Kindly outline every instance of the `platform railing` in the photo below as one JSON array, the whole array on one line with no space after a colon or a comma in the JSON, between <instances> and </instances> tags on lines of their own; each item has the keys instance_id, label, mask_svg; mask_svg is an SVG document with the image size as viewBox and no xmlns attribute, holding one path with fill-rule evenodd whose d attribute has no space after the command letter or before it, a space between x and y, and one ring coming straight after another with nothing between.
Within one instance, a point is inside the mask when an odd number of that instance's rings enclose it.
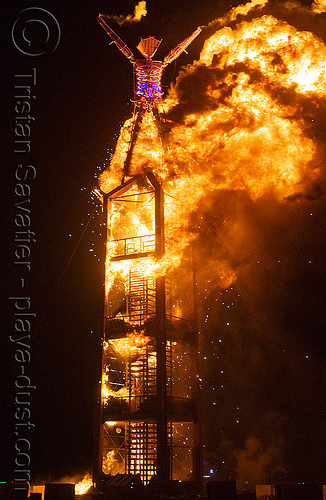
<instances>
[{"instance_id":1,"label":"platform railing","mask_svg":"<svg viewBox=\"0 0 326 500\"><path fill-rule=\"evenodd\" d=\"M115 249L114 256L117 257L127 256L139 254L149 253L155 251L155 234L150 234L148 235L138 236L130 238L125 238L114 240L113 243L115 243Z\"/></svg>"}]
</instances>

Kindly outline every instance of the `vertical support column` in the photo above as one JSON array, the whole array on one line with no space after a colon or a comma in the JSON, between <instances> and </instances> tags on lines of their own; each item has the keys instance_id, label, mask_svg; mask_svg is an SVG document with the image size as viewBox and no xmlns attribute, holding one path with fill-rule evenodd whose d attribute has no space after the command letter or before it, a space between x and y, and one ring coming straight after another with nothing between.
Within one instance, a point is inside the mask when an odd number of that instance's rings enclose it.
<instances>
[{"instance_id":1,"label":"vertical support column","mask_svg":"<svg viewBox=\"0 0 326 500\"><path fill-rule=\"evenodd\" d=\"M132 156L135 145L136 144L142 121L145 110L144 104L141 102L137 102L134 109L133 116L133 121L131 134L127 153L126 160L125 158L123 173L124 171L124 177L129 175L129 169Z\"/></svg>"},{"instance_id":2,"label":"vertical support column","mask_svg":"<svg viewBox=\"0 0 326 500\"><path fill-rule=\"evenodd\" d=\"M97 340L98 344L100 360L99 364L100 368L93 419L93 456L92 479L94 487L98 490L100 489L100 484L102 468L103 447L104 431L102 420L102 408L103 404L102 397L102 377L104 361L103 340L105 335L107 311L105 291L105 286L104 289L104 308L103 331ZM103 195L102 234L103 248L101 257L104 263L103 267L104 273L104 280L105 282L106 262L106 247L108 236L108 205L110 201L106 195Z\"/></svg>"},{"instance_id":3,"label":"vertical support column","mask_svg":"<svg viewBox=\"0 0 326 500\"><path fill-rule=\"evenodd\" d=\"M156 347L157 353L157 395L158 399L157 420L157 471L158 485L162 492L166 492L167 487L170 476L170 462L167 435L167 405L166 382L166 343L165 320L165 277L159 277L156 281L156 307L157 329Z\"/></svg>"},{"instance_id":4,"label":"vertical support column","mask_svg":"<svg viewBox=\"0 0 326 500\"><path fill-rule=\"evenodd\" d=\"M166 493L171 473L170 468L170 457L168 445L167 412L167 387L166 380L167 376L166 363L166 321L165 288L165 277L161 276L156 279L156 310L157 332L156 340L157 362L157 395L158 399L157 420L157 474L158 484L161 493ZM155 251L157 260L164 255L165 250L164 231L164 193L162 187L152 173L148 171L147 176L155 190Z\"/></svg>"},{"instance_id":5,"label":"vertical support column","mask_svg":"<svg viewBox=\"0 0 326 500\"><path fill-rule=\"evenodd\" d=\"M165 246L164 223L164 193L162 185L156 179L152 172L147 172L147 176L155 190L155 254L158 259L164 255L165 251Z\"/></svg>"}]
</instances>

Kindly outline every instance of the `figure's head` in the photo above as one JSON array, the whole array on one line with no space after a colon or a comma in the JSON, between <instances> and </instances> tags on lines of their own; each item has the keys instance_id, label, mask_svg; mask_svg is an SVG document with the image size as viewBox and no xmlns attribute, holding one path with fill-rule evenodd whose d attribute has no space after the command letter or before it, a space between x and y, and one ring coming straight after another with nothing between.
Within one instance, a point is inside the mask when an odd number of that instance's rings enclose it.
<instances>
[{"instance_id":1,"label":"figure's head","mask_svg":"<svg viewBox=\"0 0 326 500\"><path fill-rule=\"evenodd\" d=\"M137 47L137 48L143 56L147 59L151 59L155 53L160 44L162 40L158 40L153 37L149 37L144 39L141 38L141 40Z\"/></svg>"}]
</instances>

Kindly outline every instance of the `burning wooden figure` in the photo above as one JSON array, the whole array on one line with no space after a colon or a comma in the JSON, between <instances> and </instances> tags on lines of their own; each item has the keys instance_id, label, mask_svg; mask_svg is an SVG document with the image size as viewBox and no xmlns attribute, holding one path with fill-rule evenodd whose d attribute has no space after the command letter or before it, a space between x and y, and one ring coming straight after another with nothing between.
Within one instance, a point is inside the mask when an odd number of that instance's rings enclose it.
<instances>
[{"instance_id":1,"label":"burning wooden figure","mask_svg":"<svg viewBox=\"0 0 326 500\"><path fill-rule=\"evenodd\" d=\"M133 64L135 80L134 97L134 117L130 143L127 156L124 165L124 174L128 176L130 162L134 146L145 111L152 109L158 125L160 120L157 106L161 99L162 95L162 77L164 68L180 56L192 42L200 33L204 27L199 27L189 36L168 53L162 61L155 61L152 59L162 40L158 40L154 37L149 37L141 40L137 47L139 51L146 59L135 59L133 52L130 49L112 29L105 22L101 13L97 19L103 28L118 48Z\"/></svg>"}]
</instances>

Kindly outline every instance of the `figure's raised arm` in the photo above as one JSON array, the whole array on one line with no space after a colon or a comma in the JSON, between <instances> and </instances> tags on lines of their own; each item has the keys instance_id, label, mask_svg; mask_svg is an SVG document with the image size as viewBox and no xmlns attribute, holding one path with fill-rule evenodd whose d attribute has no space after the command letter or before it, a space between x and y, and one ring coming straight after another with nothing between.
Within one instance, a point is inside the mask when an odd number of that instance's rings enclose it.
<instances>
[{"instance_id":1,"label":"figure's raised arm","mask_svg":"<svg viewBox=\"0 0 326 500\"><path fill-rule=\"evenodd\" d=\"M134 55L130 49L120 38L106 23L103 18L103 15L99 14L97 18L97 19L99 23L103 28L121 52L132 62L134 62Z\"/></svg>"},{"instance_id":2,"label":"figure's raised arm","mask_svg":"<svg viewBox=\"0 0 326 500\"><path fill-rule=\"evenodd\" d=\"M175 60L180 54L186 50L186 49L192 42L200 33L203 29L205 27L198 27L191 35L184 40L168 53L165 57L163 61L163 65L165 66Z\"/></svg>"}]
</instances>

